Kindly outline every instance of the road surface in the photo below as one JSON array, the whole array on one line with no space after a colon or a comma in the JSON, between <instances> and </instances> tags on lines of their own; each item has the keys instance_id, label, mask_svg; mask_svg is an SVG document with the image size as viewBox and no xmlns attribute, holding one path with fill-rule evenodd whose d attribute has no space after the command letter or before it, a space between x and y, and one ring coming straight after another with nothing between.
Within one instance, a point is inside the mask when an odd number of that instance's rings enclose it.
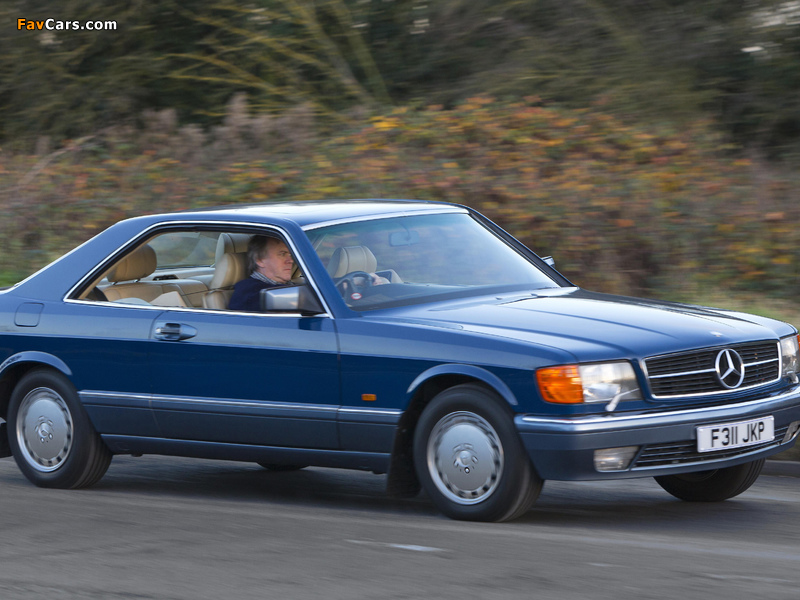
<instances>
[{"instance_id":1,"label":"road surface","mask_svg":"<svg viewBox=\"0 0 800 600\"><path fill-rule=\"evenodd\" d=\"M689 504L671 498L650 479L595 483L547 482L539 501L525 517L507 524L482 524L451 521L439 515L424 495L410 500L391 500L383 494L384 477L359 472L312 468L292 473L272 473L252 464L163 457L115 457L105 478L92 489L76 491L47 490L34 487L19 473L12 458L0 460L0 600L43 599L139 600L362 599L521 599L552 600L741 599L760 598L798 600L800 591L800 464L772 462L752 489L736 499L718 504Z\"/></svg>"}]
</instances>

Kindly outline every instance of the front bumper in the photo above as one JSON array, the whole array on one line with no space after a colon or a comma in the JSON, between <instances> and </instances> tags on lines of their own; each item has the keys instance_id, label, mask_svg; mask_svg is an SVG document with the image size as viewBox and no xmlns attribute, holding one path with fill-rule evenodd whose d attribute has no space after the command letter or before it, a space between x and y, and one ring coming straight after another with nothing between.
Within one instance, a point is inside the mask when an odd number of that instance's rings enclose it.
<instances>
[{"instance_id":1,"label":"front bumper","mask_svg":"<svg viewBox=\"0 0 800 600\"><path fill-rule=\"evenodd\" d=\"M644 477L708 470L736 465L763 458L790 448L797 437L800 420L800 384L778 395L736 404L641 414L614 413L572 418L557 418L520 414L515 417L515 425L537 472L543 479L562 480L587 480ZM696 451L696 427L742 421L768 416L774 416L775 439L757 446L700 453ZM594 465L594 450L627 446L639 446L639 452L626 470L597 472Z\"/></svg>"}]
</instances>

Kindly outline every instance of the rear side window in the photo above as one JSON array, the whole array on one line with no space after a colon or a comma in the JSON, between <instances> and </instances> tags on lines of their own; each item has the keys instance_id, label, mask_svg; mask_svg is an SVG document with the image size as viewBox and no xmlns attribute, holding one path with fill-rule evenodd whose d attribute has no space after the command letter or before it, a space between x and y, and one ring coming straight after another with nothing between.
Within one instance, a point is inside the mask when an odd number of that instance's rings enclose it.
<instances>
[{"instance_id":1,"label":"rear side window","mask_svg":"<svg viewBox=\"0 0 800 600\"><path fill-rule=\"evenodd\" d=\"M158 264L157 269L170 268L181 268L210 266L214 264L218 239L220 234L216 232L178 232L165 233L151 240L149 244L156 253Z\"/></svg>"}]
</instances>

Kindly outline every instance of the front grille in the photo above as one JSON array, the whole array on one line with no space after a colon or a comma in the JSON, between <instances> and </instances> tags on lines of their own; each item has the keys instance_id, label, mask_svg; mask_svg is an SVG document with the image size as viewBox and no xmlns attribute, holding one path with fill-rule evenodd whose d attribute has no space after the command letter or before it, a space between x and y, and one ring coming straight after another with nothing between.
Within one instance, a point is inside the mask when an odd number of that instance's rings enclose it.
<instances>
[{"instance_id":1,"label":"front grille","mask_svg":"<svg viewBox=\"0 0 800 600\"><path fill-rule=\"evenodd\" d=\"M775 429L775 435L774 440L760 444L732 449L698 453L696 440L687 440L669 443L646 445L632 467L632 469L683 464L723 459L737 456L780 444L785 436L789 425Z\"/></svg>"},{"instance_id":2,"label":"front grille","mask_svg":"<svg viewBox=\"0 0 800 600\"><path fill-rule=\"evenodd\" d=\"M657 398L681 397L734 391L722 385L716 373L715 364L717 355L726 348L734 350L740 355L743 361L745 374L744 379L737 390L767 384L778 380L780 372L780 359L778 342L773 341L764 341L705 349L646 359L645 364L652 395Z\"/></svg>"}]
</instances>

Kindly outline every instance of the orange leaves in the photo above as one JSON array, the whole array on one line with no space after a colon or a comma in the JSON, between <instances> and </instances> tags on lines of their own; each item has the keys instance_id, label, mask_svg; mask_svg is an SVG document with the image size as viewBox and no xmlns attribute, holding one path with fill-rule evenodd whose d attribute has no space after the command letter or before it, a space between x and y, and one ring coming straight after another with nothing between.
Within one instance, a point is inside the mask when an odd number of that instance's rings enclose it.
<instances>
[{"instance_id":1,"label":"orange leaves","mask_svg":"<svg viewBox=\"0 0 800 600\"><path fill-rule=\"evenodd\" d=\"M781 211L762 213L770 227L764 230L750 216L758 213L748 160L725 159L716 152L721 142L704 123L680 132L632 127L604 113L541 107L537 102L508 104L476 97L450 111L438 106L392 114L376 122L391 120L391 127L362 129L358 135L370 149L370 159L338 163L357 180L360 174L382 183L382 190L400 190L403 196L442 198L478 207L539 251L557 256L560 269L580 283L618 293L646 293L673 277L678 286L688 277L685 267L694 264L698 277L725 279L735 273L756 282L777 273L769 266L786 268L798 250L786 251L787 242L797 244L797 233L776 231ZM734 246L743 235L768 248L761 254L752 254ZM376 155L386 160L384 168L375 170ZM607 269L618 270L611 277Z\"/></svg>"},{"instance_id":2,"label":"orange leaves","mask_svg":"<svg viewBox=\"0 0 800 600\"><path fill-rule=\"evenodd\" d=\"M400 124L399 120L389 117L379 117L372 120L372 125L376 130L381 131L388 131L400 128Z\"/></svg>"},{"instance_id":3,"label":"orange leaves","mask_svg":"<svg viewBox=\"0 0 800 600\"><path fill-rule=\"evenodd\" d=\"M438 105L421 108L402 107L326 130L300 130L298 123L269 135L280 136L232 145L227 137L212 132L191 138L130 132L98 140L96 151L60 155L35 172L41 157L0 153L0 189L11 190L25 179L26 203L14 203L15 196L7 190L0 200L8 209L2 233L9 242L0 269L24 264L28 273L120 218L143 213L230 203L295 199L380 197L442 199L477 207L540 253L554 255L561 271L576 283L609 292L651 294L668 285L680 286L689 278L758 287L796 285L800 242L795 224L800 218L791 183L755 185L751 161L720 156L720 141L705 123L678 132L658 127L634 127L602 112L542 106L539 98L511 104L477 96L450 110ZM44 230L41 252L29 253L23 239Z\"/></svg>"}]
</instances>

